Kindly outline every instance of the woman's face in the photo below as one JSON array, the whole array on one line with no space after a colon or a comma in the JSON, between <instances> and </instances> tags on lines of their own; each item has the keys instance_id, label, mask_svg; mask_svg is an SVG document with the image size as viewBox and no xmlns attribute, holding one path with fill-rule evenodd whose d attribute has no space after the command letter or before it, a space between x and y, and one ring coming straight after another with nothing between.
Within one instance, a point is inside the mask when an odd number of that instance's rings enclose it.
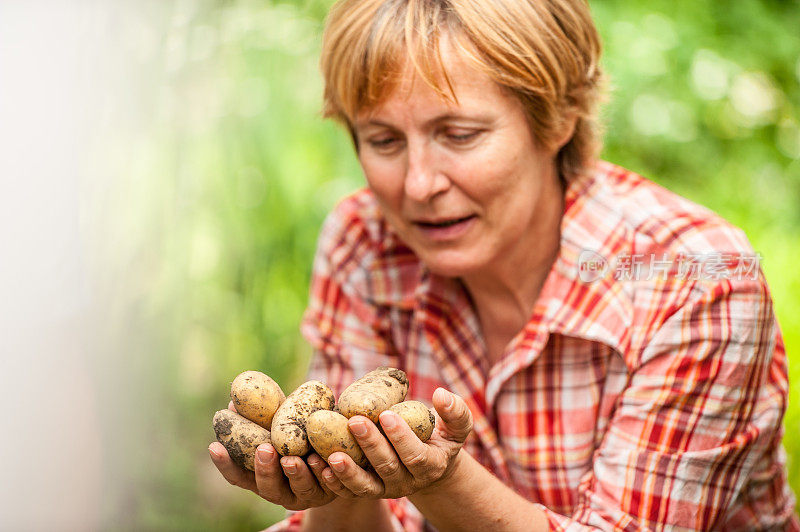
<instances>
[{"instance_id":1,"label":"woman's face","mask_svg":"<svg viewBox=\"0 0 800 532\"><path fill-rule=\"evenodd\" d=\"M458 105L445 101L410 69L397 88L381 106L360 112L354 122L360 161L369 186L377 198L389 223L425 264L435 273L452 278L492 272L505 261L533 255L546 227L552 228L552 220L545 220L560 203L561 190L555 164L555 154L544 150L535 141L520 102L485 75L470 67L455 53L443 45L443 61L458 99Z\"/></svg>"}]
</instances>

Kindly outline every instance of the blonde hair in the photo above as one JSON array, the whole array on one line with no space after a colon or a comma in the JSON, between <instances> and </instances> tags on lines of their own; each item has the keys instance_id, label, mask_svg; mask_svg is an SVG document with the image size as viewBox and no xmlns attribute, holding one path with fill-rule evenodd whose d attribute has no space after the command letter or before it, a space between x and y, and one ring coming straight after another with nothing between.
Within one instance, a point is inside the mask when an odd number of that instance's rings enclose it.
<instances>
[{"instance_id":1,"label":"blonde hair","mask_svg":"<svg viewBox=\"0 0 800 532\"><path fill-rule=\"evenodd\" d=\"M326 21L320 62L325 84L323 114L346 125L354 139L353 119L360 110L372 108L387 98L398 82L407 60L411 61L419 76L446 100L457 101L442 61L439 47L443 36L451 38L463 55L500 85L511 91L523 104L536 139L544 146L551 147L564 138L565 130L576 118L574 133L559 151L557 160L561 176L568 179L588 166L599 150L600 142L596 108L601 98L603 77L599 62L601 51L600 40L585 0L340 0L332 8Z\"/></svg>"}]
</instances>

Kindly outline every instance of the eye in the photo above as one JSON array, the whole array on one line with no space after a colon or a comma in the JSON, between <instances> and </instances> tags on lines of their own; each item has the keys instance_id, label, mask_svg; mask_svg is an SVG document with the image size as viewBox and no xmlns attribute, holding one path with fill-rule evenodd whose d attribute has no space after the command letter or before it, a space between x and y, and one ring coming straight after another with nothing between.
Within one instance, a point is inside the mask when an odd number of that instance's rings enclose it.
<instances>
[{"instance_id":1,"label":"eye","mask_svg":"<svg viewBox=\"0 0 800 532\"><path fill-rule=\"evenodd\" d=\"M445 134L448 140L456 144L466 144L475 139L481 132L480 130L462 130L448 130Z\"/></svg>"},{"instance_id":2,"label":"eye","mask_svg":"<svg viewBox=\"0 0 800 532\"><path fill-rule=\"evenodd\" d=\"M366 141L372 150L379 154L386 155L393 154L401 146L402 139L396 136L378 136L380 137L371 138Z\"/></svg>"},{"instance_id":3,"label":"eye","mask_svg":"<svg viewBox=\"0 0 800 532\"><path fill-rule=\"evenodd\" d=\"M393 137L387 137L389 138L375 139L371 139L367 141L372 147L377 148L384 148L392 145L397 139Z\"/></svg>"}]
</instances>

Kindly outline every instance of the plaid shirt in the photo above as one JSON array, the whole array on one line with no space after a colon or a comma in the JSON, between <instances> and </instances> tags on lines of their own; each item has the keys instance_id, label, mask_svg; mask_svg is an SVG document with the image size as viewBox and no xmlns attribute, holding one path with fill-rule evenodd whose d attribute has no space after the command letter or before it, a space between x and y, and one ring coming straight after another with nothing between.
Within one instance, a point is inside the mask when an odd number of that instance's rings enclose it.
<instances>
[{"instance_id":1,"label":"plaid shirt","mask_svg":"<svg viewBox=\"0 0 800 532\"><path fill-rule=\"evenodd\" d=\"M553 530L709 530L800 529L793 513L794 497L787 485L781 426L787 395L787 358L767 286L759 267L735 270L753 252L743 232L711 212L635 174L608 163L599 163L593 172L568 183L559 254L543 286L530 319L495 365L489 365L477 317L460 282L431 274L387 224L369 190L362 190L343 200L326 221L321 234L302 331L315 350L310 376L328 383L337 395L351 382L378 365L404 368L410 380L409 398L429 402L436 387L442 386L464 397L474 416L474 429L464 448L493 474L544 511ZM399 529L420 530L430 526L408 500L390 501ZM701 254L705 257L703 275L679 270ZM301 512L273 528L297 528ZM656 257L666 274L653 273ZM718 267L707 266L714 256Z\"/></svg>"}]
</instances>

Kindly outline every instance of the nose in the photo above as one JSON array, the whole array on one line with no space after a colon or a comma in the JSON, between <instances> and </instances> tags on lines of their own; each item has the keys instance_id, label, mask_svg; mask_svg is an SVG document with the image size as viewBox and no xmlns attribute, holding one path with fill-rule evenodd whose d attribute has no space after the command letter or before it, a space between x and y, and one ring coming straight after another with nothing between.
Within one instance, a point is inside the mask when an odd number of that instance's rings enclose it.
<instances>
[{"instance_id":1,"label":"nose","mask_svg":"<svg viewBox=\"0 0 800 532\"><path fill-rule=\"evenodd\" d=\"M414 146L410 145L407 150L407 168L404 185L406 197L419 202L426 202L449 188L450 180L441 170L434 153L431 153L431 149L423 144Z\"/></svg>"}]
</instances>

